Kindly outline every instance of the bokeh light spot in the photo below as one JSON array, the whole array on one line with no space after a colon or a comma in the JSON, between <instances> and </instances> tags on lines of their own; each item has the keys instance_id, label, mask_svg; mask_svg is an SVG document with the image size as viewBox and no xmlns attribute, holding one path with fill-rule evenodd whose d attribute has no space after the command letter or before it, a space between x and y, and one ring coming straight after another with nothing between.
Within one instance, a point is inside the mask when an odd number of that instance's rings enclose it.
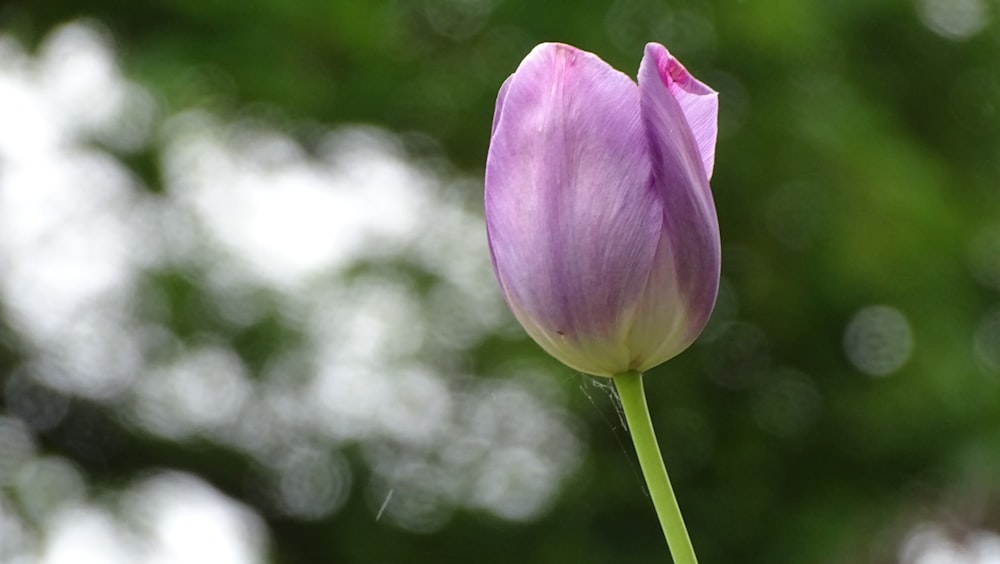
<instances>
[{"instance_id":1,"label":"bokeh light spot","mask_svg":"<svg viewBox=\"0 0 1000 564\"><path fill-rule=\"evenodd\" d=\"M963 40L972 37L984 28L990 22L986 4L981 0L918 0L917 5L918 14L925 25L931 30L941 36L953 40Z\"/></svg>"},{"instance_id":2,"label":"bokeh light spot","mask_svg":"<svg viewBox=\"0 0 1000 564\"><path fill-rule=\"evenodd\" d=\"M782 438L790 438L798 436L807 430L818 417L822 403L822 398L815 384L809 376L797 370L785 368L777 371L771 375L768 382L762 386L753 404L753 414L756 422L764 431Z\"/></svg>"},{"instance_id":3,"label":"bokeh light spot","mask_svg":"<svg viewBox=\"0 0 1000 564\"><path fill-rule=\"evenodd\" d=\"M146 428L167 436L178 438L194 432L207 431L230 424L234 420L250 394L250 389L243 364L234 352L228 348L215 346L205 346L189 350L184 350L176 359L153 370L151 374L139 381L133 389L136 415Z\"/></svg>"},{"instance_id":4,"label":"bokeh light spot","mask_svg":"<svg viewBox=\"0 0 1000 564\"><path fill-rule=\"evenodd\" d=\"M161 473L135 485L129 492L127 510L135 520L142 541L150 555L139 560L145 564L252 564L261 562L267 539L263 524L256 515L240 504L224 496L202 481L189 475L174 473Z\"/></svg>"},{"instance_id":5,"label":"bokeh light spot","mask_svg":"<svg viewBox=\"0 0 1000 564\"><path fill-rule=\"evenodd\" d=\"M726 331L714 342L704 350L704 362L707 373L714 382L722 387L735 390L746 389L758 383L770 365L769 347L766 334L758 326L744 322L733 322L726 327Z\"/></svg>"},{"instance_id":6,"label":"bokeh light spot","mask_svg":"<svg viewBox=\"0 0 1000 564\"><path fill-rule=\"evenodd\" d=\"M17 416L36 432L41 432L51 430L62 422L69 409L69 400L66 396L51 388L42 384L30 375L30 367L24 366L11 372L4 386L4 395L9 412ZM0 448L0 452L6 452L4 448Z\"/></svg>"},{"instance_id":7,"label":"bokeh light spot","mask_svg":"<svg viewBox=\"0 0 1000 564\"><path fill-rule=\"evenodd\" d=\"M984 316L974 333L973 348L976 360L986 373L1000 376L1000 308Z\"/></svg>"},{"instance_id":8,"label":"bokeh light spot","mask_svg":"<svg viewBox=\"0 0 1000 564\"><path fill-rule=\"evenodd\" d=\"M0 487L9 485L23 464L32 459L35 453L34 441L23 423L17 419L0 416L0 456Z\"/></svg>"},{"instance_id":9,"label":"bokeh light spot","mask_svg":"<svg viewBox=\"0 0 1000 564\"><path fill-rule=\"evenodd\" d=\"M986 286L1000 291L1000 225L991 225L983 230L969 242L969 267L976 280Z\"/></svg>"},{"instance_id":10,"label":"bokeh light spot","mask_svg":"<svg viewBox=\"0 0 1000 564\"><path fill-rule=\"evenodd\" d=\"M913 528L907 535L899 550L899 564L1000 564L1000 534L985 530L974 530L957 536L950 533L945 526L933 523L923 523Z\"/></svg>"},{"instance_id":11,"label":"bokeh light spot","mask_svg":"<svg viewBox=\"0 0 1000 564\"><path fill-rule=\"evenodd\" d=\"M843 340L844 350L849 360L858 370L872 376L885 376L898 370L909 360L913 347L913 338L910 323L904 314L895 308L883 305L876 305L863 308L855 313L847 325Z\"/></svg>"},{"instance_id":12,"label":"bokeh light spot","mask_svg":"<svg viewBox=\"0 0 1000 564\"><path fill-rule=\"evenodd\" d=\"M19 501L27 514L37 522L45 522L50 515L55 514L84 497L86 488L83 476L72 462L58 457L44 457L34 459L22 468L16 479L16 489Z\"/></svg>"},{"instance_id":13,"label":"bokeh light spot","mask_svg":"<svg viewBox=\"0 0 1000 564\"><path fill-rule=\"evenodd\" d=\"M273 478L276 483L272 489L278 509L287 515L306 520L322 519L335 511L346 501L352 482L350 467L342 456L316 448L298 447L282 455L275 465Z\"/></svg>"},{"instance_id":14,"label":"bokeh light spot","mask_svg":"<svg viewBox=\"0 0 1000 564\"><path fill-rule=\"evenodd\" d=\"M822 228L823 210L827 208L824 196L816 186L805 183L793 183L776 188L768 199L766 210L766 220L768 230L774 238L784 245L792 249L799 250L807 248L816 240L818 233Z\"/></svg>"}]
</instances>

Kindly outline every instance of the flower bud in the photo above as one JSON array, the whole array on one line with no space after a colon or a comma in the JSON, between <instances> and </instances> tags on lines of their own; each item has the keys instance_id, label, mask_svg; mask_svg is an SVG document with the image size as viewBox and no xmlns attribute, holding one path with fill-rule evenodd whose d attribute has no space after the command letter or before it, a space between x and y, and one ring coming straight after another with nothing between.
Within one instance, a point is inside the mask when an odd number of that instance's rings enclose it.
<instances>
[{"instance_id":1,"label":"flower bud","mask_svg":"<svg viewBox=\"0 0 1000 564\"><path fill-rule=\"evenodd\" d=\"M501 87L497 101L486 168L485 205L488 238L494 269L502 292L514 315L540 347L568 366L592 375L613 376L630 370L645 371L677 355L693 342L708 320L718 291L721 251L717 219L709 183L714 161L718 104L717 93L694 78L661 44L647 44L636 82L592 54L564 44L548 43L536 46Z\"/></svg>"}]
</instances>

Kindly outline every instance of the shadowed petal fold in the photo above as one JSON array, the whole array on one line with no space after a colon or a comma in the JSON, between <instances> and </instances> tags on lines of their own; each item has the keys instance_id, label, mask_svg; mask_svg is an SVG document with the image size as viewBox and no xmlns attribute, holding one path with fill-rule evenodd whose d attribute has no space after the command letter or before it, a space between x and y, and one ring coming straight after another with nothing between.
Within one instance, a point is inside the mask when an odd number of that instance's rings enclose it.
<instances>
[{"instance_id":1,"label":"shadowed petal fold","mask_svg":"<svg viewBox=\"0 0 1000 564\"><path fill-rule=\"evenodd\" d=\"M711 178L713 172L717 134L718 94L713 90L692 76L679 61L675 58L660 44L650 43L646 46L643 63L655 65L661 81L666 85L670 93L678 103L687 123L693 134L701 157L703 161L707 178Z\"/></svg>"},{"instance_id":2,"label":"shadowed petal fold","mask_svg":"<svg viewBox=\"0 0 1000 564\"><path fill-rule=\"evenodd\" d=\"M673 319L673 337L659 341L651 336L641 349L642 366L655 366L686 348L702 330L714 306L720 277L721 249L716 213L708 179L711 165L703 146L711 142L709 153L714 153L716 93L694 80L662 46L650 43L640 66L639 81L641 113L649 144L653 178L662 199L663 235L633 330L641 336L660 327L660 339L664 330L662 319ZM674 98L679 84L684 93Z\"/></svg>"}]
</instances>

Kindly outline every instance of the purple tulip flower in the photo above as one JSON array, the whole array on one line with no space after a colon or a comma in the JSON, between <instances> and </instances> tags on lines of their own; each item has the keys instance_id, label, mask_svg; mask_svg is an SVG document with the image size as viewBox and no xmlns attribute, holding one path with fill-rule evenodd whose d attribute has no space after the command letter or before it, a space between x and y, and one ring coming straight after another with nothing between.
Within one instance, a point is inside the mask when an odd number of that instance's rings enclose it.
<instances>
[{"instance_id":1,"label":"purple tulip flower","mask_svg":"<svg viewBox=\"0 0 1000 564\"><path fill-rule=\"evenodd\" d=\"M501 87L497 101L486 168L485 197L487 232L494 269L505 299L519 322L542 348L568 366L585 373L611 377L631 370L643 372L679 354L699 336L714 306L720 275L720 236L709 180L712 173L717 129L718 94L692 76L661 44L648 43L639 69L638 84L591 53L563 44L538 44Z\"/></svg>"}]
</instances>

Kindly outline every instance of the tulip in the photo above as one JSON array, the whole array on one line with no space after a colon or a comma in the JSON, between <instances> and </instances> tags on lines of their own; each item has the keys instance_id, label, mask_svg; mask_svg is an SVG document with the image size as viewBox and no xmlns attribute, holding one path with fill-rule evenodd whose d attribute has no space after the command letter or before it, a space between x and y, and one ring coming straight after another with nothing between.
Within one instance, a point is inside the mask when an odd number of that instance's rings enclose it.
<instances>
[{"instance_id":1,"label":"tulip","mask_svg":"<svg viewBox=\"0 0 1000 564\"><path fill-rule=\"evenodd\" d=\"M721 250L717 219L710 187L717 128L717 93L693 77L661 44L647 44L639 69L638 84L594 55L565 44L547 43L536 46L499 89L486 167L485 198L487 233L495 273L505 300L528 334L546 351L571 368L594 375L612 377L626 373L641 373L683 352L702 331L713 308L719 284Z\"/></svg>"}]
</instances>

